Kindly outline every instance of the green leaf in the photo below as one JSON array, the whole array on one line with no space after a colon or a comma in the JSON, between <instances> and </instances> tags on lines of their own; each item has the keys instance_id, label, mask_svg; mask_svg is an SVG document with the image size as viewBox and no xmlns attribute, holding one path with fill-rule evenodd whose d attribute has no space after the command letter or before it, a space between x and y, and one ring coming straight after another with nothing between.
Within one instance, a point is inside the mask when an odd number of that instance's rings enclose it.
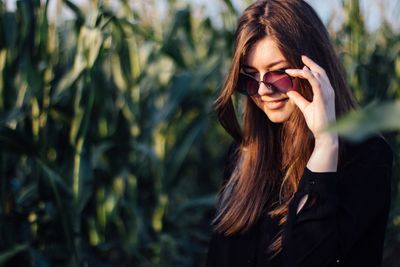
<instances>
[{"instance_id":1,"label":"green leaf","mask_svg":"<svg viewBox=\"0 0 400 267\"><path fill-rule=\"evenodd\" d=\"M216 200L216 195L212 194L214 195L208 195L194 198L177 207L176 209L173 209L173 211L170 215L169 219L172 221L178 221L180 217L184 216L184 213L188 212L188 210L195 209L203 208L205 209L209 209L214 207Z\"/></svg>"},{"instance_id":2,"label":"green leaf","mask_svg":"<svg viewBox=\"0 0 400 267\"><path fill-rule=\"evenodd\" d=\"M167 100L165 105L163 106L159 112L155 113L150 125L156 125L161 122L168 120L170 116L174 113L181 103L181 102L186 96L190 94L192 89L191 85L193 78L193 73L188 71L180 74L174 77L172 83L170 87L170 92L168 96L168 100Z\"/></svg>"},{"instance_id":3,"label":"green leaf","mask_svg":"<svg viewBox=\"0 0 400 267\"><path fill-rule=\"evenodd\" d=\"M234 7L231 0L224 0L222 1L226 4L230 11L231 12L235 15L238 15L238 13Z\"/></svg>"},{"instance_id":4,"label":"green leaf","mask_svg":"<svg viewBox=\"0 0 400 267\"><path fill-rule=\"evenodd\" d=\"M400 130L400 100L378 104L377 103L373 103L360 110L353 111L346 115L342 118L338 119L336 123L330 126L327 130L330 131L337 131L340 135L353 141L360 141L378 132L387 131Z\"/></svg>"},{"instance_id":5,"label":"green leaf","mask_svg":"<svg viewBox=\"0 0 400 267\"><path fill-rule=\"evenodd\" d=\"M78 27L79 27L83 25L85 21L85 17L83 12L79 9L79 7L75 5L75 4L68 0L63 0L64 4L69 8L70 8L73 13L75 13L76 17L76 23Z\"/></svg>"},{"instance_id":6,"label":"green leaf","mask_svg":"<svg viewBox=\"0 0 400 267\"><path fill-rule=\"evenodd\" d=\"M10 249L6 251L0 252L0 266L4 266L2 265L8 262L7 261L11 259L21 252L26 250L30 247L29 246L28 244L19 244Z\"/></svg>"},{"instance_id":7,"label":"green leaf","mask_svg":"<svg viewBox=\"0 0 400 267\"><path fill-rule=\"evenodd\" d=\"M19 131L6 127L0 127L0 145L8 151L14 153L21 155L33 156L37 156L37 150L32 140L23 133Z\"/></svg>"},{"instance_id":8,"label":"green leaf","mask_svg":"<svg viewBox=\"0 0 400 267\"><path fill-rule=\"evenodd\" d=\"M169 187L173 187L173 185L177 183L176 179L178 178L177 174L185 160L192 146L196 139L204 130L206 126L206 120L202 119L195 122L187 128L187 133L182 139L176 146L172 152L171 157L170 156L165 169L168 170L165 181Z\"/></svg>"},{"instance_id":9,"label":"green leaf","mask_svg":"<svg viewBox=\"0 0 400 267\"><path fill-rule=\"evenodd\" d=\"M38 185L36 184L31 184L26 187L25 187L20 191L16 197L16 202L18 206L23 206L30 203L31 201L32 203L37 196L38 198Z\"/></svg>"}]
</instances>

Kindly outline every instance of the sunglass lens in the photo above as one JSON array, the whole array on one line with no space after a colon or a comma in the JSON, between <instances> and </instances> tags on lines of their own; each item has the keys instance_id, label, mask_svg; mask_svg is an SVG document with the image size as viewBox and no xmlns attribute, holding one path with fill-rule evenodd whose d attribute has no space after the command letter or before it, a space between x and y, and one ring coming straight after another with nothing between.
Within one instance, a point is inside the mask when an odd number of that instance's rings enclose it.
<instances>
[{"instance_id":1,"label":"sunglass lens","mask_svg":"<svg viewBox=\"0 0 400 267\"><path fill-rule=\"evenodd\" d=\"M245 75L241 74L239 76L238 87L239 88L237 88L239 92L252 96L256 94L258 90L258 82L254 79Z\"/></svg>"},{"instance_id":2,"label":"sunglass lens","mask_svg":"<svg viewBox=\"0 0 400 267\"><path fill-rule=\"evenodd\" d=\"M277 72L271 71L273 72L268 72L264 77L264 83L268 83L272 85L278 90L283 93L285 93L291 89L293 85L292 82L291 78L286 73L282 72Z\"/></svg>"}]
</instances>

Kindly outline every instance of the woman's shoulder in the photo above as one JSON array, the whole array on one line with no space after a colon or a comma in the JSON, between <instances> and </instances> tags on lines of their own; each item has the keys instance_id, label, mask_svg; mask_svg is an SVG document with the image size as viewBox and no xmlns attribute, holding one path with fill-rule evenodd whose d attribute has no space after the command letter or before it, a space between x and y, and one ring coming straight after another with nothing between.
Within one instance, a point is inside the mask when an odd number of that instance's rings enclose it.
<instances>
[{"instance_id":1,"label":"woman's shoulder","mask_svg":"<svg viewBox=\"0 0 400 267\"><path fill-rule=\"evenodd\" d=\"M359 164L388 165L392 166L394 157L393 149L386 139L380 134L376 134L367 138L360 142L353 142L346 140L343 141L344 147L344 166L356 162Z\"/></svg>"}]
</instances>

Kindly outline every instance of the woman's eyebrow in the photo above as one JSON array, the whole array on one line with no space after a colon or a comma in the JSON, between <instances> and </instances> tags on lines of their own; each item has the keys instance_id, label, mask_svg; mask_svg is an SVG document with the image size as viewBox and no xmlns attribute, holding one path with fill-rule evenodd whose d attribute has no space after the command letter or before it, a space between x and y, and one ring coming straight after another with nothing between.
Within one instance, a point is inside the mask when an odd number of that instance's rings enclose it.
<instances>
[{"instance_id":1,"label":"woman's eyebrow","mask_svg":"<svg viewBox=\"0 0 400 267\"><path fill-rule=\"evenodd\" d=\"M287 63L287 61L283 59L281 60L280 60L270 63L265 66L266 69L270 69L275 66L282 63ZM250 65L244 64L243 63L243 68L256 69L255 67Z\"/></svg>"}]
</instances>

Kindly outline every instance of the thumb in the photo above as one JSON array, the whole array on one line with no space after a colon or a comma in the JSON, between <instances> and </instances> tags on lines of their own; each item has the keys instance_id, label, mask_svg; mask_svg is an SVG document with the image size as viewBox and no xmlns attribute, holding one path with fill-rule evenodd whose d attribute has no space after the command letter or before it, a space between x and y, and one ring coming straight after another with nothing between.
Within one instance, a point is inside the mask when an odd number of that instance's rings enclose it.
<instances>
[{"instance_id":1,"label":"thumb","mask_svg":"<svg viewBox=\"0 0 400 267\"><path fill-rule=\"evenodd\" d=\"M305 108L310 102L305 99L301 94L296 91L290 91L285 94L297 105L299 109L303 112Z\"/></svg>"}]
</instances>

